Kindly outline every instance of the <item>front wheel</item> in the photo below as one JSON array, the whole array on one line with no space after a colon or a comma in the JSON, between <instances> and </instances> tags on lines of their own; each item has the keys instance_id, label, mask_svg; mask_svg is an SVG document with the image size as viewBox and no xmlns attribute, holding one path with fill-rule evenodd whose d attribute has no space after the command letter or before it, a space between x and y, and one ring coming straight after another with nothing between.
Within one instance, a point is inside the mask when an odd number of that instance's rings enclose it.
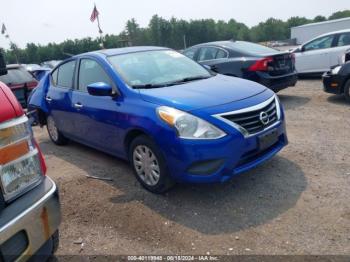
<instances>
[{"instance_id":1,"label":"front wheel","mask_svg":"<svg viewBox=\"0 0 350 262\"><path fill-rule=\"evenodd\" d=\"M53 143L54 143L57 145L63 145L67 144L68 140L58 129L54 120L52 116L50 114L47 118L47 129L49 136Z\"/></svg>"},{"instance_id":2,"label":"front wheel","mask_svg":"<svg viewBox=\"0 0 350 262\"><path fill-rule=\"evenodd\" d=\"M145 136L139 136L133 140L130 146L129 154L129 158L136 177L143 187L150 191L154 193L163 193L169 190L174 184L174 182L171 178L167 171L166 163L160 151L157 146L149 137Z\"/></svg>"}]
</instances>

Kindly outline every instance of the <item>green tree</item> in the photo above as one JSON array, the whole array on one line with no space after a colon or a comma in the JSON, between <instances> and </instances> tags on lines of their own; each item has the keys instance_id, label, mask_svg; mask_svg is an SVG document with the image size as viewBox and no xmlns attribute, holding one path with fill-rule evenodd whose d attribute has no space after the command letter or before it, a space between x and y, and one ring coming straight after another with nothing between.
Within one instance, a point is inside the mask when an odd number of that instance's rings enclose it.
<instances>
[{"instance_id":1,"label":"green tree","mask_svg":"<svg viewBox=\"0 0 350 262\"><path fill-rule=\"evenodd\" d=\"M318 15L320 16L316 16L313 20L313 22L322 22L327 21L327 18L324 16Z\"/></svg>"},{"instance_id":2,"label":"green tree","mask_svg":"<svg viewBox=\"0 0 350 262\"><path fill-rule=\"evenodd\" d=\"M186 47L205 42L225 40L243 40L257 42L288 39L290 36L290 28L314 22L320 22L328 20L323 16L317 16L313 19L308 19L304 17L294 16L285 21L277 19L271 18L250 28L234 19L227 21L222 20L216 21L212 19L191 20L187 21L173 17L170 19L165 19L157 15L153 15L147 27L142 28L134 18L127 21L124 30L118 34L108 34L103 38L105 48L114 48L132 45L153 45L170 47L176 49L184 49L184 40L186 40ZM11 44L10 49L5 50L5 57L8 63L17 63L17 57L20 63L39 63L48 60L64 59L72 55L96 50L100 49L100 40L97 38L86 37L81 39L67 40L61 43L50 43L46 45L38 45L34 43L28 43L24 49L19 48L15 44ZM350 10L335 12L328 19L336 19L346 17L350 17Z\"/></svg>"},{"instance_id":3,"label":"green tree","mask_svg":"<svg viewBox=\"0 0 350 262\"><path fill-rule=\"evenodd\" d=\"M332 14L328 19L331 20L345 18L350 17L350 10L346 10L342 11L339 11Z\"/></svg>"}]
</instances>

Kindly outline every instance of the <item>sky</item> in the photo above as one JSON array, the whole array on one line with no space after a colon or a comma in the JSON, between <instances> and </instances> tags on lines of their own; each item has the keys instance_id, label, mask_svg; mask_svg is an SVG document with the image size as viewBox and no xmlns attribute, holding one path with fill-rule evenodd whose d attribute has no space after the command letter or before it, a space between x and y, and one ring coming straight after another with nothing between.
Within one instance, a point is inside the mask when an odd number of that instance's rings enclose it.
<instances>
[{"instance_id":1,"label":"sky","mask_svg":"<svg viewBox=\"0 0 350 262\"><path fill-rule=\"evenodd\" d=\"M228 20L232 18L251 27L271 17L286 20L292 16L304 16L308 18L313 18L318 15L328 16L337 11L341 10L350 9L349 0L250 0L244 1L238 0L135 0L50 0L0 0L0 6L1 10L0 23L4 23L13 42L23 48L26 44L31 42L43 45L52 42L59 43L67 39L73 39L87 37L98 37L97 24L90 21L90 16L95 2L99 11L102 30L109 34L117 34L124 30L127 19L135 18L142 27L147 25L154 13L167 19L172 17L181 18L185 20L211 18L218 20ZM9 48L9 42L0 34L0 47Z\"/></svg>"}]
</instances>

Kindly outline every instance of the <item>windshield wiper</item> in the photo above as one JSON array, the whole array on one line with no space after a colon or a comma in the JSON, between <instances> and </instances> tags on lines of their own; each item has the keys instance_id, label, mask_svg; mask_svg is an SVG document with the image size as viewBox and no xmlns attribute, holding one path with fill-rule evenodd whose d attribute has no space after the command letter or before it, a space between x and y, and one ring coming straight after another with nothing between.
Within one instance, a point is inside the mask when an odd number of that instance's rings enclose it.
<instances>
[{"instance_id":1,"label":"windshield wiper","mask_svg":"<svg viewBox=\"0 0 350 262\"><path fill-rule=\"evenodd\" d=\"M166 87L182 84L188 82L205 79L212 77L213 76L196 76L192 77L188 77L180 79L175 81L158 84L147 84L133 85L132 87L135 89L149 89Z\"/></svg>"},{"instance_id":2,"label":"windshield wiper","mask_svg":"<svg viewBox=\"0 0 350 262\"><path fill-rule=\"evenodd\" d=\"M146 89L159 88L164 87L167 85L161 84L141 84L139 85L133 85L132 88L137 89Z\"/></svg>"},{"instance_id":3,"label":"windshield wiper","mask_svg":"<svg viewBox=\"0 0 350 262\"><path fill-rule=\"evenodd\" d=\"M188 77L177 80L171 83L173 85L189 82L199 80L207 79L213 76L195 76L193 77Z\"/></svg>"},{"instance_id":4,"label":"windshield wiper","mask_svg":"<svg viewBox=\"0 0 350 262\"><path fill-rule=\"evenodd\" d=\"M198 80L207 79L211 77L212 76L196 76L194 77L190 77L184 78L179 81L183 82L188 82Z\"/></svg>"}]
</instances>

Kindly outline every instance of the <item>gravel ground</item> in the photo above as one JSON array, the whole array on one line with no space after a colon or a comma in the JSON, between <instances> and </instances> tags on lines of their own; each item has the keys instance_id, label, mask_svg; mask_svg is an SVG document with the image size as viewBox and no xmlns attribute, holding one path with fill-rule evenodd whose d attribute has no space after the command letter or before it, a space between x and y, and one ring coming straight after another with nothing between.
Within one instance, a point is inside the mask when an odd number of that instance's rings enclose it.
<instances>
[{"instance_id":1,"label":"gravel ground","mask_svg":"<svg viewBox=\"0 0 350 262\"><path fill-rule=\"evenodd\" d=\"M350 255L350 142L348 138L350 123L350 105L345 102L343 98L323 93L320 80L301 80L296 87L282 91L279 95L286 111L288 133L290 144L272 160L251 171L233 179L226 184L214 185L179 185L173 190L163 196L151 194L140 187L127 163L105 154L72 142L66 147L56 147L50 142L46 131L36 127L35 134L46 157L49 174L59 185L61 196L63 216L61 227L61 243L57 255L79 255L184 254L202 255L208 252L215 255L238 254L309 254ZM84 175L92 175L113 178L113 182L87 179ZM84 243L83 249L75 241Z\"/></svg>"}]
</instances>

